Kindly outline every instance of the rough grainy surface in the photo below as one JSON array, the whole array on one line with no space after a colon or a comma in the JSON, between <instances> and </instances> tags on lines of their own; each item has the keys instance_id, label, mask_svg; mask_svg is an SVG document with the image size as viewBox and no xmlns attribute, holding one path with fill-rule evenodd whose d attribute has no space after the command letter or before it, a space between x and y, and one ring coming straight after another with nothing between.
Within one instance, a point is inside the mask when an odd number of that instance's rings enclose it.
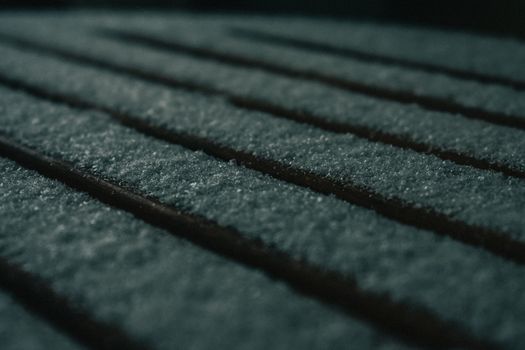
<instances>
[{"instance_id":1,"label":"rough grainy surface","mask_svg":"<svg viewBox=\"0 0 525 350\"><path fill-rule=\"evenodd\" d=\"M501 86L484 84L452 78L437 74L429 74L401 68L361 62L298 50L259 43L254 43L231 39L222 34L224 25L207 29L207 22L188 25L188 18L183 18L180 25L169 20L160 21L166 23L166 27L158 25L155 31L155 35L181 41L197 47L214 48L220 52L232 53L306 71L316 71L338 78L346 78L370 85L408 91L417 95L436 97L457 102L465 106L482 108L486 110L519 117L525 119L525 93ZM79 38L75 30L64 29L72 26L56 25L52 22L30 22L32 26L27 26L29 22L13 23L5 21L0 26L3 31L24 35L28 35L34 39L49 42L49 38L53 36L53 44L78 50L88 55L97 55L97 51L107 53L107 58L120 61L124 60L137 65L145 65L166 73L183 71L186 65L174 62L167 64L170 58L144 49L137 45L126 45L110 40L102 41L96 46L92 46L93 38ZM120 28L124 25L119 22L101 23L87 17L85 26L78 26L79 30L83 28L89 30L110 27ZM218 71L208 77L215 78L223 82L226 86L230 85L229 80L222 80L221 73ZM128 27L139 27L141 32L145 31L143 22L130 24ZM203 77L208 75L202 71Z\"/></svg>"},{"instance_id":2,"label":"rough grainy surface","mask_svg":"<svg viewBox=\"0 0 525 350\"><path fill-rule=\"evenodd\" d=\"M453 151L491 162L503 164L512 169L525 171L525 159L521 150L525 139L522 131L497 126L484 122L466 119L462 116L425 111L418 107L389 102L343 91L313 83L293 80L257 71L230 67L181 55L169 55L147 51L139 47L134 48L111 41L92 38L82 35L61 34L65 30L47 26L41 30L43 42L50 43L48 37L54 37L52 44L57 46L57 41L69 50L130 66L139 67L184 81L199 82L230 93L250 97L292 110L306 112L327 120L354 125L395 135L413 142L428 144L429 148L447 151ZM525 99L511 94L502 103L507 107ZM174 30L169 33L185 33L189 31L185 30ZM487 101L486 97L479 97L478 102ZM469 89L469 96L474 96L472 92L477 90Z\"/></svg>"},{"instance_id":3,"label":"rough grainy surface","mask_svg":"<svg viewBox=\"0 0 525 350\"><path fill-rule=\"evenodd\" d=\"M44 154L70 162L76 168L238 232L304 262L355 280L361 290L430 314L463 332L510 349L525 349L525 267L488 251L384 218L373 211L281 181L250 169L144 135L98 112L68 108L60 103L34 97L0 86L0 135ZM218 17L154 14L71 13L17 14L0 14L0 32L110 63L192 83L199 83L228 94L247 97L335 122L343 122L399 136L441 150L449 150L524 171L524 131L343 91L318 83L176 53L170 53L101 36L98 28L140 29L144 33L192 47L217 50L278 65L346 78L382 88L403 89L424 96L437 97L494 112L525 117L524 93L495 84L484 84L387 64L367 63L337 56L234 38L228 31L231 26L259 28L269 32L285 34L364 50L508 78L525 76L521 61L525 46L516 42L412 29L301 19ZM130 338L160 349L185 348L346 348L350 344L359 349L403 349L408 346L375 326L290 290L285 283L194 246L132 216L0 158L0 256L44 280L59 295L63 295L92 318L118 327ZM521 179L440 160L434 156L367 141L349 134L338 134L231 105L224 98L191 93L77 63L30 49L16 49L0 40L0 77L21 81L53 93L64 94L129 114L170 132L192 135L339 182L349 182L387 198L398 199L415 207L427 207L458 222L486 227L525 243L525 182ZM16 331L6 332L17 349L16 338L24 333L60 342L33 327L30 315L26 321L3 308L19 307L0 296L0 328L20 324ZM28 335L26 348L37 344Z\"/></svg>"},{"instance_id":4,"label":"rough grainy surface","mask_svg":"<svg viewBox=\"0 0 525 350\"><path fill-rule=\"evenodd\" d=\"M320 119L341 123L347 123L377 131L394 135L444 151L453 151L487 161L506 165L512 169L525 171L525 155L521 150L525 148L525 133L520 130L494 125L486 122L466 119L457 115L424 111L415 106L409 106L384 101L303 82L297 87L297 81L272 75L208 64L179 56L174 56L171 63L176 71L171 71L172 77L194 81L203 81L212 86L240 95L254 98L294 110L303 111L312 114ZM79 93L84 97L97 97L98 101L120 106L118 102L123 101L123 109L134 109L127 105L133 103L119 96L127 92L142 109L153 109L157 112L154 101L164 104L173 94L163 89L100 71L39 56L35 60L35 54L19 51L6 46L0 47L2 54L0 58L3 72L9 76L40 83L47 88L74 93ZM116 89L112 87L122 81L122 88ZM82 79L87 74L98 79ZM152 63L148 68L154 72L156 65ZM96 93L83 94L88 88ZM205 124L210 128L217 128L214 124ZM248 121L251 114L245 112ZM105 54L99 57L107 58ZM237 131L233 129L229 133Z\"/></svg>"},{"instance_id":5,"label":"rough grainy surface","mask_svg":"<svg viewBox=\"0 0 525 350\"><path fill-rule=\"evenodd\" d=\"M489 254L428 232L416 230L379 217L373 212L275 180L229 163L220 162L202 154L193 152L146 137L116 124L103 114L83 113L32 99L2 89L3 124L0 129L6 135L49 154L73 162L78 167L125 185L157 198L164 202L211 219L224 226L233 227L249 237L257 238L294 256L355 277L362 288L379 293L387 292L392 298L425 306L446 319L459 322L478 334L509 345L525 343L520 325L524 323L522 283L523 268L506 262Z\"/></svg>"},{"instance_id":6,"label":"rough grainy surface","mask_svg":"<svg viewBox=\"0 0 525 350\"><path fill-rule=\"evenodd\" d=\"M331 44L336 47L354 49L377 54L419 62L434 64L454 69L461 69L472 72L512 79L525 80L525 70L522 63L525 58L525 47L522 42L515 39L481 37L470 34L446 31L426 30L415 27L411 28L392 25L378 25L374 23L331 23L301 19L287 19L285 24L278 20L273 20L270 25L267 20L260 18L259 20L239 21L245 28L264 30L264 32L282 35L286 37L306 39L315 43Z\"/></svg>"},{"instance_id":7,"label":"rough grainy surface","mask_svg":"<svg viewBox=\"0 0 525 350\"><path fill-rule=\"evenodd\" d=\"M84 348L74 343L62 334L53 329L42 320L37 318L29 313L22 307L16 303L10 295L0 292L0 342L2 350L45 350L49 349L64 350L79 350ZM2 219L1 228L5 220L3 207L0 211ZM7 165L5 161L1 160L0 162L2 170ZM6 173L2 171L2 182L6 180L4 177ZM2 192L0 197L4 197ZM10 201L14 199L10 197ZM3 186L0 187L4 190Z\"/></svg>"},{"instance_id":8,"label":"rough grainy surface","mask_svg":"<svg viewBox=\"0 0 525 350\"><path fill-rule=\"evenodd\" d=\"M195 95L139 84L89 71L70 69L64 64L46 66L42 58L42 73L38 73L35 58L24 61L22 55L13 55L10 62L15 64L5 66L7 74L38 82L44 86L86 97L97 102L131 112L141 117L168 128L207 137L240 150L244 150L336 180L353 183L388 198L397 198L417 206L424 206L468 223L505 232L517 239L524 240L525 214L525 182L494 173L457 165L432 157L371 142L348 135L333 134L259 113L253 113L227 106L219 100L211 100ZM254 91L266 91L266 79L255 78L248 83L237 81L238 89L246 85ZM279 100L279 90L271 89L274 100ZM515 143L514 149L523 159L523 154ZM224 76L224 80L232 83L233 79ZM189 69L198 69L189 63ZM87 79L95 75L97 80ZM26 121L18 120L22 125Z\"/></svg>"},{"instance_id":9,"label":"rough grainy surface","mask_svg":"<svg viewBox=\"0 0 525 350\"><path fill-rule=\"evenodd\" d=\"M252 271L209 253L135 219L130 214L107 207L81 193L76 193L59 183L45 179L34 172L23 169L9 161L0 159L1 179L0 210L2 217L0 224L0 255L23 266L25 270L42 276L58 292L68 297L76 306L89 311L95 318L119 325L132 336L157 349L266 349L270 348L283 349L298 348L319 349L348 347L401 350L410 348L372 330L368 326L293 293L288 288L258 272ZM42 332L42 341L51 336L34 326L34 330L21 328L13 336L21 336L27 332L37 338ZM27 344L18 343L18 349L39 349L30 337ZM0 321L9 319L14 315L1 312ZM32 325L19 318L20 327L28 328ZM62 349L58 340L55 346L45 348ZM0 298L0 311L4 309Z\"/></svg>"},{"instance_id":10,"label":"rough grainy surface","mask_svg":"<svg viewBox=\"0 0 525 350\"><path fill-rule=\"evenodd\" d=\"M453 101L465 106L480 107L490 111L513 115L518 115L524 118L525 94L503 86L483 84L449 77L443 75L427 73L399 67L358 61L347 58L341 58L320 53L311 52L280 46L246 40L240 40L224 34L225 29L229 26L223 24L212 31L202 30L203 25L183 24L178 26L166 20L167 24L164 28L148 31L151 35L176 42L186 43L192 46L216 50L217 52L232 53L274 64L292 68L298 71L313 71L339 79L346 79L366 84L370 86L410 92L419 96L439 97L445 100ZM148 32L141 29L140 33Z\"/></svg>"},{"instance_id":11,"label":"rough grainy surface","mask_svg":"<svg viewBox=\"0 0 525 350\"><path fill-rule=\"evenodd\" d=\"M457 102L466 106L481 107L491 111L525 117L523 113L524 103L524 94L501 86L482 84L448 77L437 74L429 74L408 69L356 61L346 58L342 58L283 47L234 39L224 33L230 23L226 17L222 22L220 17L210 22L205 20L200 22L191 17L173 18L166 18L152 25L147 25L148 21L124 22L116 20L104 22L87 17L83 18L87 28L108 27L140 28L141 32L150 33L194 46L214 49L220 52L235 53L245 57L249 57L305 71L317 71L338 78L346 78L371 85L409 91L418 95L439 97ZM71 36L70 32L51 26L44 22L43 28L36 33L32 29L29 33L34 37L40 35L48 39L50 30L55 39L61 40ZM7 21L3 27L13 27ZM24 28L18 31L23 32Z\"/></svg>"}]
</instances>

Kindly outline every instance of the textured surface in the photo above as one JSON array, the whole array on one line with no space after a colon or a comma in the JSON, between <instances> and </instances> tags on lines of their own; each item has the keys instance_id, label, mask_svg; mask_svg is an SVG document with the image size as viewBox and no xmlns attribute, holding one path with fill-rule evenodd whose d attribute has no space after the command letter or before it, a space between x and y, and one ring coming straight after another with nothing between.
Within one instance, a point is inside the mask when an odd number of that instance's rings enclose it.
<instances>
[{"instance_id":1,"label":"textured surface","mask_svg":"<svg viewBox=\"0 0 525 350\"><path fill-rule=\"evenodd\" d=\"M340 58L319 53L308 52L256 42L251 42L244 40L229 40L229 36L223 35L217 37L193 25L179 26L168 24L164 27L151 31L156 37L167 38L196 46L201 46L221 52L234 53L279 65L292 67L298 71L315 71L335 78L356 81L372 86L410 92L416 95L438 97L465 105L478 107L507 114L516 114L525 119L523 109L525 105L524 94L511 89L500 86L484 85L458 79L454 79L438 74L429 74L413 70L371 63L364 63L346 58ZM225 28L224 23L221 28L223 32L216 30L213 32L223 34Z\"/></svg>"},{"instance_id":2,"label":"textured surface","mask_svg":"<svg viewBox=\"0 0 525 350\"><path fill-rule=\"evenodd\" d=\"M5 215L0 227L1 236L0 254L23 267L27 271L40 275L62 294L70 298L76 305L91 312L94 317L122 326L131 335L160 349L187 348L252 348L256 349L309 347L314 348L342 348L344 344L353 344L357 347L395 349L408 348L378 335L368 327L292 293L281 284L194 247L161 231L136 220L129 214L109 208L91 199L87 195L73 192L61 184L45 179L10 162L1 159L3 185L1 211Z\"/></svg>"},{"instance_id":3,"label":"textured surface","mask_svg":"<svg viewBox=\"0 0 525 350\"><path fill-rule=\"evenodd\" d=\"M38 30L36 36L33 30L25 35L17 32L21 37L28 36L35 40L40 41L91 57L98 57L110 62L116 62L128 67L138 67L183 81L198 82L219 90L268 102L294 110L312 114L320 119L349 124L395 135L445 151L452 150L489 161L504 164L514 169L525 170L524 153L519 151L523 146L523 132L479 121L469 120L461 116L428 111L412 105L408 106L343 91L311 82L292 80L260 71L215 64L209 61L180 55L166 55L161 52L149 50L145 51L140 46L120 44L114 41L82 35L76 35L59 27L47 26ZM516 110L523 111L523 106L519 106L524 96L515 96L510 89L502 99L502 105L508 107L516 105ZM468 94L477 103L485 103L487 96L476 96L479 88L467 88ZM245 57L256 52L260 58L261 47L243 50ZM183 33L195 33L194 27L189 30L173 30L168 32ZM313 64L324 67L323 63L312 57ZM340 64L326 64L338 68ZM51 43L48 39L50 36L55 37ZM428 79L421 78L427 85ZM391 78L395 83L400 79ZM216 39L212 42L224 42ZM282 50L276 55L280 57Z\"/></svg>"},{"instance_id":4,"label":"textured surface","mask_svg":"<svg viewBox=\"0 0 525 350\"><path fill-rule=\"evenodd\" d=\"M435 64L446 67L513 79L525 79L525 69L521 63L525 57L525 47L516 40L500 38L487 38L467 34L431 31L418 28L406 28L399 26L379 26L369 23L329 23L318 21L289 21L284 25L275 20L270 26L263 19L247 28L264 30L268 33L278 34L294 38L304 38L314 42L319 42L343 48L359 49L365 52L381 54L413 61ZM420 44L423 41L431 42L431 45Z\"/></svg>"},{"instance_id":5,"label":"textured surface","mask_svg":"<svg viewBox=\"0 0 525 350\"><path fill-rule=\"evenodd\" d=\"M496 317L502 304L494 303L498 295L502 302L524 303L520 278L523 269L507 266L489 255L448 240L435 237L429 232L422 232L382 219L372 212L277 181L231 164L219 162L204 155L151 139L118 125L103 115L79 113L47 103L35 101L3 90L2 99L6 106L18 106L10 112L5 114L2 132L25 144L72 162L78 166L108 179L112 179L180 208L208 217L222 225L235 227L244 234L259 238L294 255L331 268L353 273L365 288L382 292L388 291L397 299L413 298L458 321L466 322L483 332L490 330L495 337L507 337L510 330L516 340L522 336L520 327L514 329L513 324L522 324L523 313L514 307L502 318ZM456 306L477 303L467 319L465 311ZM484 315L492 306L495 318L482 318L478 312L482 310ZM490 260L486 268L479 272L479 266ZM442 276L443 282L435 285L437 276ZM491 297L487 298L487 288L492 290ZM459 272L453 273L459 264L462 268ZM501 336L494 329L501 329ZM502 290L502 284L509 285Z\"/></svg>"},{"instance_id":6,"label":"textured surface","mask_svg":"<svg viewBox=\"0 0 525 350\"><path fill-rule=\"evenodd\" d=\"M261 112L249 106L238 108L230 98L238 96L334 122L349 123L423 144L432 149L448 151L525 172L524 130L347 91L322 83L203 57L157 49L103 35L99 28L144 29L144 33L195 48L205 48L293 67L451 100L498 113L524 116L523 92L497 84L488 84L384 64L359 62L331 55L237 39L227 31L231 26L250 26L278 34L283 27L268 24L278 19L252 19L149 15L141 16L77 14L36 16L17 14L0 21L0 86L0 134L12 143L27 146L41 154L71 163L74 168L235 232L300 262L354 281L363 292L426 313L474 337L505 349L525 348L525 268L521 261L462 240L462 229L451 238L431 222L425 230L414 226L413 221L395 221L350 199L342 200L329 191L322 193L272 177L272 170L252 171L227 157L222 159L163 140L119 122L121 115L169 134L194 138L252 156L255 162L269 161L310 177L369 191L395 206L422 208L464 226L490 230L518 245L525 242L525 182L521 177L441 159L437 156L341 132L324 130L310 123L290 120L276 112ZM410 337L395 338L364 314L347 315L315 298L307 297L259 271L198 248L128 214L1 158L2 175L0 205L0 255L43 280L94 319L114 325L132 338L154 348L341 348L350 343L361 349L402 349L412 346ZM459 69L478 70L488 63L464 63L469 56L486 51L486 62L499 62L513 44L475 39L449 63ZM463 35L400 29L389 34L402 45L426 46L413 37L451 37L447 53L465 41ZM326 23L326 32L337 29L339 45L365 45L362 37L378 35L378 28L355 24L360 30L346 42L342 37L355 26ZM288 35L305 36L323 23L296 19ZM162 84L160 77L198 86L194 92ZM415 60L429 61L427 49L402 51ZM379 42L365 49L401 56ZM4 36L29 40L20 48ZM488 73L504 77L506 71L494 69ZM112 65L112 70L101 67L94 60ZM44 46L65 51L51 54ZM487 52L491 44L498 53ZM442 64L437 54L433 64Z\"/></svg>"},{"instance_id":7,"label":"textured surface","mask_svg":"<svg viewBox=\"0 0 525 350\"><path fill-rule=\"evenodd\" d=\"M225 106L218 101L210 102L198 96L189 96L182 92L172 92L103 76L89 83L79 85L97 73L77 71L77 75L62 64L49 67L43 62L41 67L33 60L33 67L52 73L52 78L31 70L31 61L22 64L20 55L14 55L11 60L17 67L6 66L7 76L23 75L27 81L39 80L43 86L70 93L77 91L75 96L84 96L105 106L114 106L119 110L134 113L159 125L165 125L169 128L211 138L229 146L280 161L288 165L314 172L321 176L352 183L388 198L398 198L407 202L433 208L439 212L475 225L499 229L523 241L522 228L525 224L525 182L495 174L455 165L435 158L363 140L347 135L338 135L283 121L260 113L256 114ZM271 92L275 101L280 98L280 90L268 89L264 79L255 78L249 84L254 90ZM223 77L220 81L227 81L240 89L245 82ZM519 149L517 141L512 147L517 153ZM174 63L182 72L186 69ZM55 77L62 71L58 83ZM93 51L93 45L85 45ZM477 186L465 186L474 182ZM524 156L520 151L518 159Z\"/></svg>"}]
</instances>

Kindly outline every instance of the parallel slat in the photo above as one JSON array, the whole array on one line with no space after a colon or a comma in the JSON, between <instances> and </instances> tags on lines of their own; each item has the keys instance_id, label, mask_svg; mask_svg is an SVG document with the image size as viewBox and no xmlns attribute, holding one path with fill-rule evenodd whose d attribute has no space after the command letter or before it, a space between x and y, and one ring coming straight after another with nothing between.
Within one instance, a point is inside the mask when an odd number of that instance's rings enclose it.
<instances>
[{"instance_id":1,"label":"parallel slat","mask_svg":"<svg viewBox=\"0 0 525 350\"><path fill-rule=\"evenodd\" d=\"M115 89L117 80L100 77L100 83L94 80L85 87L77 81L89 81L84 77L96 75L95 71L84 72L73 79L75 70L64 72L62 79L52 75L46 80L42 73L35 74L44 65L41 59L34 73L25 78L40 77L44 85L70 94L76 90L76 97L100 95L95 103L122 111L140 115L161 125L171 124L164 119L178 114L179 106L196 106L188 112L184 111L181 115L188 120L188 127L181 129L185 124L178 120L173 127L180 133L201 135L210 133L211 140L246 153L251 153L314 175L321 179L327 179L348 193L345 199L377 210L386 215L417 226L428 228L477 244L483 244L492 251L518 261L523 256L522 237L525 218L522 214L525 183L487 172L442 162L437 159L369 142L348 136L330 134L292 123L271 118L261 123L262 114L255 114L250 118L250 114L225 107L215 107L211 104L207 113L203 101L180 101L179 105L166 106L166 101L176 98L170 96L168 91L136 87L129 89L131 81L122 81L122 88ZM31 63L30 59L18 69L24 78ZM45 71L58 72L62 69L56 64ZM208 118L198 124L193 114ZM70 82L66 87L56 81ZM156 101L153 105L145 104L147 100ZM496 187L500 191L497 195L491 191ZM128 89L130 93L119 95ZM112 104L115 100L121 101L116 105ZM469 181L476 181L474 187ZM230 123L227 118L235 118ZM18 70L14 67L8 71Z\"/></svg>"},{"instance_id":2,"label":"parallel slat","mask_svg":"<svg viewBox=\"0 0 525 350\"><path fill-rule=\"evenodd\" d=\"M202 24L184 26L168 26L163 30L152 30L142 29L133 35L126 35L127 30L121 35L121 39L126 38L128 42L136 41L149 46L165 47L172 43L172 49L182 52L190 53L195 56L206 56L214 60L252 67L319 82L342 89L396 102L419 105L425 109L463 115L467 117L525 129L524 99L525 93L497 85L482 84L461 79L455 79L443 75L421 72L416 70L358 61L267 44L233 39L221 33L221 28L210 29L201 29Z\"/></svg>"},{"instance_id":3,"label":"parallel slat","mask_svg":"<svg viewBox=\"0 0 525 350\"><path fill-rule=\"evenodd\" d=\"M0 158L2 177L6 182L4 194L9 201L1 202L0 209L4 215L0 232L1 256L23 266L25 270L38 276L50 286L51 292L61 295L94 321L118 326L134 343L112 342L111 329L87 328L90 333L84 335L85 343L95 349L141 349L144 345L156 349L193 348L241 348L268 349L341 347L350 343L363 348L408 349L405 345L363 323L344 316L302 296L293 293L283 284L260 273L246 268L187 243L145 223L122 211L106 206L84 194L75 192L61 184L51 181ZM27 283L18 293L39 296L48 291ZM48 309L62 315L60 305L51 303L44 297L41 302L48 302ZM181 235L198 235L181 228ZM68 331L77 320L72 316L71 324L64 327ZM33 165L47 173L36 161Z\"/></svg>"},{"instance_id":4,"label":"parallel slat","mask_svg":"<svg viewBox=\"0 0 525 350\"><path fill-rule=\"evenodd\" d=\"M446 320L461 324L479 336L490 334L490 340L507 344L520 344L522 334L517 330L509 336L507 324L521 324L523 295L515 285L521 281L522 268L463 245L383 219L372 212L274 180L251 171L142 136L113 122L102 115L80 113L4 91L0 94L7 106L25 106L6 113L2 130L12 138L50 154L56 154L80 168L125 185L156 198L166 205L172 205L234 229L247 238L260 240L266 245L282 251L292 257L325 270L332 270L356 280L358 286L368 293L390 295L411 305L420 305ZM494 316L479 319L479 309ZM486 295L490 295L491 304L486 304ZM499 314L503 306L507 311L505 315ZM511 299L514 307L504 306ZM382 312L390 317L401 315ZM495 319L503 328L495 327Z\"/></svg>"},{"instance_id":5,"label":"parallel slat","mask_svg":"<svg viewBox=\"0 0 525 350\"><path fill-rule=\"evenodd\" d=\"M128 213L116 210L0 158L4 201L0 201L0 286L8 290L31 311L90 348L176 347L273 348L335 348L351 343L360 348L404 349L412 345L481 349L497 347L524 349L525 300L523 276L525 249L525 153L525 107L518 66L488 67L486 62L499 62L508 42L479 60L471 53L488 46L482 41L467 42L463 51L456 46L463 38L443 44L441 34L395 30L383 38L377 30L350 24L342 31L362 28L346 42L339 37L340 48L357 46L357 51L347 52L279 37L253 37L258 33L234 32L230 28L259 28L265 33L284 34L265 19L244 20L236 17L94 15L81 14L1 17L0 88L0 154ZM460 51L448 65L439 54L432 58L432 46L406 41L419 33L421 38L436 38L439 49ZM315 24L298 19L299 27L286 34L299 37L315 30ZM361 42L363 38L377 38L377 43ZM409 48L405 54L394 48Z\"/></svg>"},{"instance_id":6,"label":"parallel slat","mask_svg":"<svg viewBox=\"0 0 525 350\"><path fill-rule=\"evenodd\" d=\"M167 84L183 86L207 93L226 95L233 103L250 109L268 111L278 116L314 125L330 131L356 134L367 139L435 155L445 160L451 160L457 163L502 172L508 176L525 177L525 159L520 151L524 146L523 132L500 127L447 114L425 112L416 107L409 107L356 95L351 95L298 80L284 79L274 75L262 74L211 64L181 56L157 55L148 52L149 58L144 58L146 54L127 47L102 41L97 43L103 52L111 52L110 57L92 59L92 53L80 48L76 49L84 55L73 59L108 67ZM87 40L83 47L91 47L95 44ZM122 66L131 56L131 70L128 65Z\"/></svg>"},{"instance_id":7,"label":"parallel slat","mask_svg":"<svg viewBox=\"0 0 525 350\"><path fill-rule=\"evenodd\" d=\"M489 37L451 31L428 30L423 28L384 24L346 21L339 23L306 19L281 18L270 23L264 18L247 20L233 18L230 20L240 28L281 38L292 39L294 43L304 43L313 44L316 49L323 50L329 47L328 53L355 56L351 53L359 53L363 59L379 58L383 62L391 64L400 64L405 63L410 67L418 66L435 72L439 71L468 78L473 75L489 81L500 80L500 84L521 87L525 81L525 70L522 63L525 58L525 44L515 39L499 37Z\"/></svg>"},{"instance_id":8,"label":"parallel slat","mask_svg":"<svg viewBox=\"0 0 525 350\"><path fill-rule=\"evenodd\" d=\"M321 53L325 53L371 63L376 63L401 67L413 70L446 75L455 78L478 82L484 84L494 84L506 86L518 90L525 90L525 80L519 80L514 78L507 78L485 72L476 72L469 69L462 69L449 64L440 64L412 58L406 58L401 55L391 54L380 54L375 52L374 48L357 48L351 46L341 45L326 43L325 39L318 41L304 38L304 33L300 33L303 35L291 35L286 31L283 33L272 33L272 31L252 29L248 27L232 27L229 32L234 37L257 42L261 42L286 47L290 47L313 52ZM417 55L422 47L415 47L414 53ZM499 63L506 65L509 61L505 61ZM469 56L476 55L472 52Z\"/></svg>"}]
</instances>

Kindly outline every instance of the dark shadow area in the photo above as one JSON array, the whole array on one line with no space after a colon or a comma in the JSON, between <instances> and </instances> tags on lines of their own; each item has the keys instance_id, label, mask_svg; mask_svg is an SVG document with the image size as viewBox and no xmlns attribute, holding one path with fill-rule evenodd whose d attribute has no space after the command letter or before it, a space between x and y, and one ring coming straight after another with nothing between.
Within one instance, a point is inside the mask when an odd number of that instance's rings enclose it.
<instances>
[{"instance_id":1,"label":"dark shadow area","mask_svg":"<svg viewBox=\"0 0 525 350\"><path fill-rule=\"evenodd\" d=\"M170 8L180 10L204 12L227 12L281 14L302 14L316 16L324 16L409 24L468 31L500 36L509 36L525 38L525 1L517 0L498 1L452 0L429 1L407 0L361 0L357 1L345 0L313 1L297 0L275 0L255 1L227 0L221 1L203 0L45 0L4 0L0 8L4 9L51 8L73 9L91 7L141 9Z\"/></svg>"}]
</instances>

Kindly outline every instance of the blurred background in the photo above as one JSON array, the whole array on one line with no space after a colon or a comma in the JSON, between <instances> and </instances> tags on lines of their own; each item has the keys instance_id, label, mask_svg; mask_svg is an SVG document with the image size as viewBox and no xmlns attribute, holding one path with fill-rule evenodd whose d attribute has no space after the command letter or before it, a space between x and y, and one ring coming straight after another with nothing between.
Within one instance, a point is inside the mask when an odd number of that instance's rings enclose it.
<instances>
[{"instance_id":1,"label":"blurred background","mask_svg":"<svg viewBox=\"0 0 525 350\"><path fill-rule=\"evenodd\" d=\"M510 36L520 38L525 38L525 0L499 0L494 1L470 0L436 0L432 1L416 0L324 0L320 1L308 0L268 0L258 1L224 0L220 1L214 0L0 0L1 8L5 10L36 8L41 9L52 9L103 8L164 9L169 8L188 11L211 12L229 12L275 14L302 14L316 16L346 18L421 25L449 29L456 29L499 36Z\"/></svg>"}]
</instances>

